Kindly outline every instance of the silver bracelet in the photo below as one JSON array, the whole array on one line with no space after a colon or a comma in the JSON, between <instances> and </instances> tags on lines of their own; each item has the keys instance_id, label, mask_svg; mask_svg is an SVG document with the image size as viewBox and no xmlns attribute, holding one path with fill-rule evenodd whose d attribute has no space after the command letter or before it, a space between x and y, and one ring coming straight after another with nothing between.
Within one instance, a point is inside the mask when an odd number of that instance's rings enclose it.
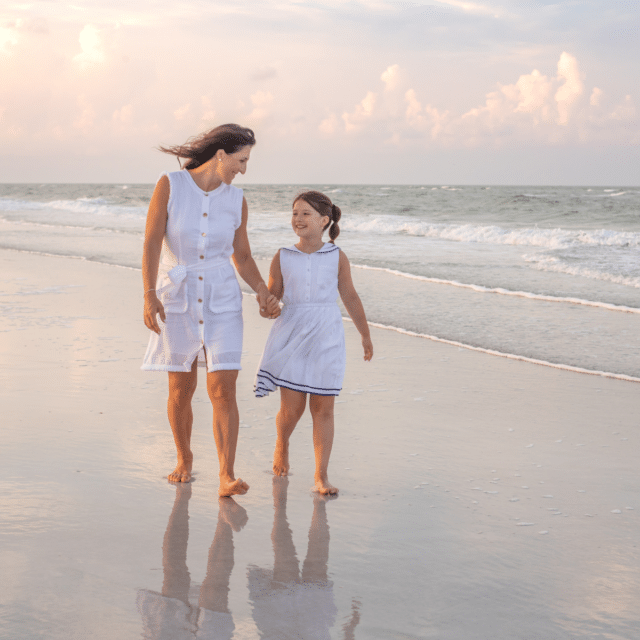
<instances>
[{"instance_id":1,"label":"silver bracelet","mask_svg":"<svg viewBox=\"0 0 640 640\"><path fill-rule=\"evenodd\" d=\"M157 291L155 290L157 289L153 288L151 289L150 289L144 292L143 297L147 295L145 294L148 293L152 291Z\"/></svg>"}]
</instances>

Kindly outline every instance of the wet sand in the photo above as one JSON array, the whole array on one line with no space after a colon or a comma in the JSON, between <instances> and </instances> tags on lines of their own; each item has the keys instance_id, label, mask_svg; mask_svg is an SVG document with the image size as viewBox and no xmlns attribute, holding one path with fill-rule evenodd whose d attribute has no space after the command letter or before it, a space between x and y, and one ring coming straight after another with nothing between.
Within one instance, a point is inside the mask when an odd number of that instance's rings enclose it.
<instances>
[{"instance_id":1,"label":"wet sand","mask_svg":"<svg viewBox=\"0 0 640 640\"><path fill-rule=\"evenodd\" d=\"M347 321L347 376L336 409L336 434L329 479L341 489L339 498L325 501L312 494L313 470L310 418L306 413L292 439L292 477L274 481L270 473L278 398L253 399L253 376L269 327L251 298L245 297L245 355L238 385L241 425L237 471L252 486L248 495L220 503L216 495L217 466L206 390L200 385L194 402L194 483L177 487L165 481L175 459L165 413L166 375L139 370L148 335L142 322L140 272L76 260L0 250L4 281L0 298L0 357L2 362L3 462L0 638L288 638L404 638L539 640L579 638L632 638L640 636L640 575L639 530L640 388L639 384L532 365L374 328L372 333L376 354L372 363L363 362L357 332Z\"/></svg>"}]
</instances>

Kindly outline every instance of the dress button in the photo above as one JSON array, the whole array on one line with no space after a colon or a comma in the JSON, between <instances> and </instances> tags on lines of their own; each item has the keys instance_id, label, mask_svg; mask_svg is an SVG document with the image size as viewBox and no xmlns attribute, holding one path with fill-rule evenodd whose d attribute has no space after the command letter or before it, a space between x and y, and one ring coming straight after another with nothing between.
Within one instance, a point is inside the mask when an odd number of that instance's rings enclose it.
<instances>
[{"instance_id":1,"label":"dress button","mask_svg":"<svg viewBox=\"0 0 640 640\"><path fill-rule=\"evenodd\" d=\"M200 275L198 279L201 281L203 280L203 277L201 276Z\"/></svg>"},{"instance_id":2,"label":"dress button","mask_svg":"<svg viewBox=\"0 0 640 640\"><path fill-rule=\"evenodd\" d=\"M201 320L200 319L199 324L203 324L203 320Z\"/></svg>"},{"instance_id":3,"label":"dress button","mask_svg":"<svg viewBox=\"0 0 640 640\"><path fill-rule=\"evenodd\" d=\"M208 193L204 193L204 196L207 197L210 195Z\"/></svg>"},{"instance_id":4,"label":"dress button","mask_svg":"<svg viewBox=\"0 0 640 640\"><path fill-rule=\"evenodd\" d=\"M198 299L198 302L201 303L204 301L202 299Z\"/></svg>"},{"instance_id":5,"label":"dress button","mask_svg":"<svg viewBox=\"0 0 640 640\"><path fill-rule=\"evenodd\" d=\"M206 235L206 233L204 232L201 234L204 238Z\"/></svg>"},{"instance_id":6,"label":"dress button","mask_svg":"<svg viewBox=\"0 0 640 640\"><path fill-rule=\"evenodd\" d=\"M204 256L202 255L200 255L200 259L204 259Z\"/></svg>"},{"instance_id":7,"label":"dress button","mask_svg":"<svg viewBox=\"0 0 640 640\"><path fill-rule=\"evenodd\" d=\"M209 215L207 213L203 213L203 217L207 217Z\"/></svg>"}]
</instances>

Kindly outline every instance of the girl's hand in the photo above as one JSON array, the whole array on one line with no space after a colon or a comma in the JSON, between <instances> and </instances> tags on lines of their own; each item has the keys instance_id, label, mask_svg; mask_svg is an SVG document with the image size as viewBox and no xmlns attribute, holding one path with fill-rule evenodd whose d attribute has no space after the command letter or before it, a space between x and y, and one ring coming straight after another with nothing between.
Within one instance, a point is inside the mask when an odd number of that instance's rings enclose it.
<instances>
[{"instance_id":1,"label":"girl's hand","mask_svg":"<svg viewBox=\"0 0 640 640\"><path fill-rule=\"evenodd\" d=\"M150 291L145 296L144 314L143 314L145 326L159 335L161 331L157 321L157 314L159 314L163 323L166 319L164 308L162 304L159 300L155 291Z\"/></svg>"},{"instance_id":2,"label":"girl's hand","mask_svg":"<svg viewBox=\"0 0 640 640\"><path fill-rule=\"evenodd\" d=\"M373 345L370 337L362 337L362 343L364 350L364 360L369 361L373 358Z\"/></svg>"}]
</instances>

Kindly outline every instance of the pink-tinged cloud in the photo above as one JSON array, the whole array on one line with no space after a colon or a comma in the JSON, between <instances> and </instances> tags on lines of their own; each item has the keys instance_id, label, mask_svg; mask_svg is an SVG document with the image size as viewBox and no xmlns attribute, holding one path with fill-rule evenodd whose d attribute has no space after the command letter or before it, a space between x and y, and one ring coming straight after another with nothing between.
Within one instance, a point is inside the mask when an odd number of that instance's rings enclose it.
<instances>
[{"instance_id":1,"label":"pink-tinged cloud","mask_svg":"<svg viewBox=\"0 0 640 640\"><path fill-rule=\"evenodd\" d=\"M610 142L640 140L640 126L633 101L628 95L623 103L609 106L608 110L602 111L603 92L595 87L588 98L585 94L583 75L575 56L563 51L557 65L557 76L548 77L535 69L530 73L521 75L513 84L498 85L498 89L487 93L484 104L460 114L438 108L429 103L423 105L415 88L406 88L400 80L403 71L396 65L389 68L380 76L385 85L384 91L377 93L370 89L361 102L343 114L344 127L340 128L333 116L322 121L319 129L325 133L337 135L366 133L370 135L383 135L386 142L403 146L420 145L468 148L483 146L498 148L508 145L526 143L554 145L578 141L601 140L607 136ZM404 102L403 117L398 117L397 103L400 96ZM619 122L624 122L627 126L622 130Z\"/></svg>"}]
</instances>

